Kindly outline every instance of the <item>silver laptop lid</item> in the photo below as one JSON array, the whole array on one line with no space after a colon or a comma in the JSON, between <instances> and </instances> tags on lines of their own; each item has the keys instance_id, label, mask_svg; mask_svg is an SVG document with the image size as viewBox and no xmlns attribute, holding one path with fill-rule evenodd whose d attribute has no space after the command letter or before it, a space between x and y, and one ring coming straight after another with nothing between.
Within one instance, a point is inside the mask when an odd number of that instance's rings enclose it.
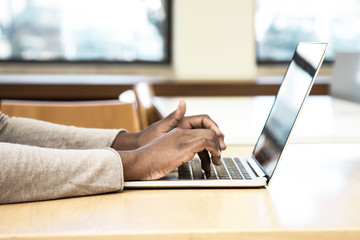
<instances>
[{"instance_id":1,"label":"silver laptop lid","mask_svg":"<svg viewBox=\"0 0 360 240\"><path fill-rule=\"evenodd\" d=\"M305 101L312 87L313 83L323 61L327 48L327 43L299 43L283 79L281 86L275 99L271 110L253 152L253 157L257 162L267 176L269 182L275 170L285 146L288 140L296 120Z\"/></svg>"}]
</instances>

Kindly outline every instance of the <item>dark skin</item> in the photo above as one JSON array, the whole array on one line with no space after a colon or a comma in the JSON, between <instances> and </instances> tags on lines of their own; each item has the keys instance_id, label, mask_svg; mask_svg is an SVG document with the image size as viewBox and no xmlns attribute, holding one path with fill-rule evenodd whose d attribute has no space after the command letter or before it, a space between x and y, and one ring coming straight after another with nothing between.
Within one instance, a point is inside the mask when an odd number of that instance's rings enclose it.
<instances>
[{"instance_id":1,"label":"dark skin","mask_svg":"<svg viewBox=\"0 0 360 240\"><path fill-rule=\"evenodd\" d=\"M112 147L117 150L122 159L125 180L151 180L158 179L166 175L182 164L189 161L198 153L202 163L202 168L206 171L210 171L210 162L216 165L220 165L221 151L225 150L224 135L220 130L216 123L207 115L202 115L185 117L186 107L185 102L180 101L178 108L172 113L165 118L153 124L146 129L136 133L131 133L123 132L119 133L114 142Z\"/></svg>"}]
</instances>

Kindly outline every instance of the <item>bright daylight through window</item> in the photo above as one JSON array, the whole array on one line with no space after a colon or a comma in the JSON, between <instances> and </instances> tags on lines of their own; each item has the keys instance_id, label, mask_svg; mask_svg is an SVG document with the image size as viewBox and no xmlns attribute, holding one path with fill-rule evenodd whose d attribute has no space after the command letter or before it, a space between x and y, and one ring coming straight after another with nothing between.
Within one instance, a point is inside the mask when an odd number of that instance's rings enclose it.
<instances>
[{"instance_id":1,"label":"bright daylight through window","mask_svg":"<svg viewBox=\"0 0 360 240\"><path fill-rule=\"evenodd\" d=\"M329 49L325 60L330 61L334 60L335 53L341 51L360 51L360 0L261 0L256 0L255 13L255 34L257 50L257 58L259 62L278 62L289 61L298 42L303 41L324 41L329 42Z\"/></svg>"},{"instance_id":2,"label":"bright daylight through window","mask_svg":"<svg viewBox=\"0 0 360 240\"><path fill-rule=\"evenodd\" d=\"M167 62L169 58L169 15L168 0L40 0L0 0L0 61L90 61L121 62Z\"/></svg>"}]
</instances>

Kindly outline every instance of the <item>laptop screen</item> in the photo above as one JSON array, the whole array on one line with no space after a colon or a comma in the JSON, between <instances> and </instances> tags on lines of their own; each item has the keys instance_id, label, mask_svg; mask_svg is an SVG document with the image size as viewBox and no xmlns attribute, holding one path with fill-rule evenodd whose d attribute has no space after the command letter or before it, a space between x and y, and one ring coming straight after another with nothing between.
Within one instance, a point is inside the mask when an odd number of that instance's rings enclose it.
<instances>
[{"instance_id":1,"label":"laptop screen","mask_svg":"<svg viewBox=\"0 0 360 240\"><path fill-rule=\"evenodd\" d=\"M261 134L254 149L253 155L260 164L269 177L271 177L279 160L294 124L303 104L309 93L313 84L316 75L324 58L327 47L327 43L300 43L297 47L295 53L284 77L280 88L274 102Z\"/></svg>"}]
</instances>

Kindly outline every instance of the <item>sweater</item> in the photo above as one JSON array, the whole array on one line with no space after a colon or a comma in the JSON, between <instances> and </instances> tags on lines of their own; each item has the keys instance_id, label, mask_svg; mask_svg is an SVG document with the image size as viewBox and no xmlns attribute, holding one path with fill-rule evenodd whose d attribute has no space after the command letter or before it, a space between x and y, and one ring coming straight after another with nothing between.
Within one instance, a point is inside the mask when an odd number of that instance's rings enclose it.
<instances>
[{"instance_id":1,"label":"sweater","mask_svg":"<svg viewBox=\"0 0 360 240\"><path fill-rule=\"evenodd\" d=\"M123 170L120 155L110 147L121 130L109 129L96 129L67 126L26 118L9 117L0 112L0 204L44 200L98 194L119 191L123 190Z\"/></svg>"}]
</instances>

